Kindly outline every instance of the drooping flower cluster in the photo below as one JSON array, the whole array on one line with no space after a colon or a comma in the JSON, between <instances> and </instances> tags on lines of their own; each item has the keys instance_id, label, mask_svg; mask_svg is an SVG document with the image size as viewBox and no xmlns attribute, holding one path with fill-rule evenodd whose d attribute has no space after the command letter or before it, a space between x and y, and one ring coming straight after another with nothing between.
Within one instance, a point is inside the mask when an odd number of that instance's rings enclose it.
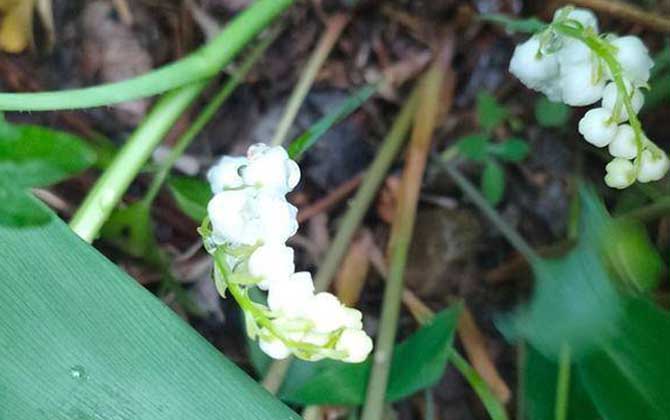
<instances>
[{"instance_id":1,"label":"drooping flower cluster","mask_svg":"<svg viewBox=\"0 0 670 420\"><path fill-rule=\"evenodd\" d=\"M543 93L552 101L565 103L571 106L586 106L601 102L599 106L588 111L579 123L579 131L586 141L597 147L607 147L614 159L607 164L605 181L608 186L621 189L629 186L634 182L651 182L663 178L670 168L670 161L665 153L644 135L637 114L645 103L641 88L647 88L653 62L645 45L637 36L600 35L596 16L589 10L568 6L557 11L552 22L547 28L516 47L508 69L528 87Z\"/></svg>"},{"instance_id":2,"label":"drooping flower cluster","mask_svg":"<svg viewBox=\"0 0 670 420\"><path fill-rule=\"evenodd\" d=\"M316 293L310 272L295 272L293 248L286 246L286 241L298 230L297 209L284 198L300 181L300 169L282 147L270 147L261 143L250 146L246 157L223 156L207 175L214 195L208 205L208 218L201 229L206 247L215 258L215 280L221 294L229 290L244 311L248 334L253 338L258 337L260 348L273 358L282 359L292 354L303 359L313 361L328 357L354 363L365 361L372 348L372 341L362 329L362 316L359 311L345 307L332 293ZM248 294L253 286L267 292L267 305L254 302Z\"/></svg>"}]
</instances>

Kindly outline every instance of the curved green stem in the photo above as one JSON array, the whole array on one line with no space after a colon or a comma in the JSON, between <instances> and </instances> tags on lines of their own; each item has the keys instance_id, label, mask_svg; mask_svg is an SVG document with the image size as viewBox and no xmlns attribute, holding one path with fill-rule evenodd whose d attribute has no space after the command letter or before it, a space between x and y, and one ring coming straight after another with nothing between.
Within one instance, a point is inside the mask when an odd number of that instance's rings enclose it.
<instances>
[{"instance_id":1,"label":"curved green stem","mask_svg":"<svg viewBox=\"0 0 670 420\"><path fill-rule=\"evenodd\" d=\"M181 88L165 95L154 107L141 124L135 131L97 182L71 220L70 226L75 233L88 242L92 242L132 181L137 175L152 152L172 126L174 122L199 94L207 83L201 81Z\"/></svg>"},{"instance_id":2,"label":"curved green stem","mask_svg":"<svg viewBox=\"0 0 670 420\"><path fill-rule=\"evenodd\" d=\"M457 351L452 349L449 358L452 363L468 382L476 393L484 405L492 420L508 420L507 413L502 405L492 393L486 383L478 374Z\"/></svg>"},{"instance_id":3,"label":"curved green stem","mask_svg":"<svg viewBox=\"0 0 670 420\"><path fill-rule=\"evenodd\" d=\"M129 80L86 88L51 92L11 94L0 94L0 111L37 111L86 108L107 105L137 99L154 95L212 77L234 58L241 49L279 14L291 5L294 0L258 0L230 23L214 40L188 56L151 72Z\"/></svg>"},{"instance_id":4,"label":"curved green stem","mask_svg":"<svg viewBox=\"0 0 670 420\"><path fill-rule=\"evenodd\" d=\"M246 75L252 67L276 38L280 32L279 27L260 42L250 53L245 59L238 69L229 78L220 90L201 112L186 132L179 138L166 160L162 163L151 184L143 200L146 204L149 207L154 200L161 188L171 169L177 160L184 152L194 139L210 121L224 102L243 80Z\"/></svg>"},{"instance_id":5,"label":"curved green stem","mask_svg":"<svg viewBox=\"0 0 670 420\"><path fill-rule=\"evenodd\" d=\"M570 380L571 359L570 348L566 343L563 343L561 347L559 358L559 367L556 392L555 413L555 420L566 420L568 411L569 390Z\"/></svg>"}]
</instances>

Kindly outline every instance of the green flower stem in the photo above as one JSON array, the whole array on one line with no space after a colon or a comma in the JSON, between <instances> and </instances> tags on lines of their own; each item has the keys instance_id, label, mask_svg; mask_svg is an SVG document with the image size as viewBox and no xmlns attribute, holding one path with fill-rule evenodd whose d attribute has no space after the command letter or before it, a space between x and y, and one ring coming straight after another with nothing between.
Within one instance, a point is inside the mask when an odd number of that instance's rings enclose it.
<instances>
[{"instance_id":1,"label":"green flower stem","mask_svg":"<svg viewBox=\"0 0 670 420\"><path fill-rule=\"evenodd\" d=\"M421 81L419 103L415 115L411 139L405 161L400 190L400 199L394 215L388 247L389 261L389 272L383 299L381 317L367 390L361 420L381 420L383 416L385 399L400 309L407 255L413 234L420 189L441 102L441 96L444 77L449 61L440 54Z\"/></svg>"},{"instance_id":2,"label":"green flower stem","mask_svg":"<svg viewBox=\"0 0 670 420\"><path fill-rule=\"evenodd\" d=\"M50 92L11 94L0 94L0 111L32 111L74 109L108 105L155 95L214 76L238 54L244 46L269 24L274 18L290 6L295 0L258 0L233 20L214 40L183 59L132 79L88 88Z\"/></svg>"},{"instance_id":3,"label":"green flower stem","mask_svg":"<svg viewBox=\"0 0 670 420\"><path fill-rule=\"evenodd\" d=\"M71 220L70 226L80 237L88 242L92 242L134 178L139 172L155 148L183 112L199 94L205 86L207 82L201 81L183 87L164 95L145 118L141 124L134 132L89 193L80 207Z\"/></svg>"},{"instance_id":4,"label":"green flower stem","mask_svg":"<svg viewBox=\"0 0 670 420\"><path fill-rule=\"evenodd\" d=\"M637 158L635 161L635 173L638 174L641 164L641 155L644 148L644 134L641 123L637 116L632 104L631 97L632 92L629 93L626 88L622 73L623 73L621 66L612 52L612 46L604 39L582 28L578 28L562 23L555 23L550 26L561 34L581 41L603 60L609 69L618 91L619 97L623 100L623 104L629 117L629 123L635 134L635 138L637 150Z\"/></svg>"},{"instance_id":5,"label":"green flower stem","mask_svg":"<svg viewBox=\"0 0 670 420\"><path fill-rule=\"evenodd\" d=\"M457 351L453 350L450 354L450 360L456 369L463 375L474 390L484 405L492 420L507 420L508 418L504 408L492 393L486 383Z\"/></svg>"},{"instance_id":6,"label":"green flower stem","mask_svg":"<svg viewBox=\"0 0 670 420\"><path fill-rule=\"evenodd\" d=\"M376 157L366 174L356 194L350 203L349 208L339 227L336 235L315 277L315 288L319 291L327 290L337 270L342 259L346 253L353 237L364 217L382 182L405 140L407 134L409 130L418 101L420 89L414 89L397 116Z\"/></svg>"},{"instance_id":7,"label":"green flower stem","mask_svg":"<svg viewBox=\"0 0 670 420\"><path fill-rule=\"evenodd\" d=\"M277 27L272 33L265 37L260 42L245 58L245 59L238 69L231 75L220 90L201 112L189 128L178 140L167 158L161 165L153 179L143 200L147 207L150 207L161 188L171 169L177 160L184 152L194 139L210 121L224 102L243 80L252 67L260 58L269 46L276 38L279 35L281 27Z\"/></svg>"},{"instance_id":8,"label":"green flower stem","mask_svg":"<svg viewBox=\"0 0 670 420\"><path fill-rule=\"evenodd\" d=\"M321 38L316 48L312 54L300 78L291 95L287 104L283 115L277 127L273 138L271 142L272 145L279 145L283 144L303 102L318 73L322 66L349 20L347 16L343 15L337 15L330 19L325 32Z\"/></svg>"},{"instance_id":9,"label":"green flower stem","mask_svg":"<svg viewBox=\"0 0 670 420\"><path fill-rule=\"evenodd\" d=\"M559 358L559 367L556 392L555 413L555 420L567 420L569 392L571 362L570 348L565 342L561 347Z\"/></svg>"},{"instance_id":10,"label":"green flower stem","mask_svg":"<svg viewBox=\"0 0 670 420\"><path fill-rule=\"evenodd\" d=\"M532 248L496 211L481 194L460 172L453 164L447 164L446 169L448 173L458 186L489 220L503 235L514 247L517 251L523 255L531 265L535 264L540 262L541 258Z\"/></svg>"}]
</instances>

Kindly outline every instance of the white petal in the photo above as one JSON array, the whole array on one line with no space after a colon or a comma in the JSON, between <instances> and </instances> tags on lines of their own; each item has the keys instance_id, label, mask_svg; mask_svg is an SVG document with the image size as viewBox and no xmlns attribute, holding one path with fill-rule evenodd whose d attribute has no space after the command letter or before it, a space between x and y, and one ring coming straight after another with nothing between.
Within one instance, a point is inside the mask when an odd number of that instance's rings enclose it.
<instances>
[{"instance_id":1,"label":"white petal","mask_svg":"<svg viewBox=\"0 0 670 420\"><path fill-rule=\"evenodd\" d=\"M348 316L341 302L333 295L329 293L323 292L317 294L309 301L305 310L305 317L314 323L314 331L321 333L329 333L345 326Z\"/></svg>"},{"instance_id":2,"label":"white petal","mask_svg":"<svg viewBox=\"0 0 670 420\"><path fill-rule=\"evenodd\" d=\"M365 361L373 347L372 339L363 331L358 329L345 329L342 333L336 345L335 349L339 351L344 351L349 355L341 360L351 363L359 363Z\"/></svg>"},{"instance_id":3,"label":"white petal","mask_svg":"<svg viewBox=\"0 0 670 420\"><path fill-rule=\"evenodd\" d=\"M550 81L558 76L559 68L557 58L554 54L547 55L539 53L540 45L538 37L532 37L523 43L516 46L509 67L509 71L528 87L538 91L544 87Z\"/></svg>"},{"instance_id":4,"label":"white petal","mask_svg":"<svg viewBox=\"0 0 670 420\"><path fill-rule=\"evenodd\" d=\"M215 194L208 204L208 215L212 225L213 233L212 238L218 244L227 243L253 245L260 239L261 232L260 227L254 220L255 211L253 207L254 199L248 190L227 190Z\"/></svg>"},{"instance_id":5,"label":"white petal","mask_svg":"<svg viewBox=\"0 0 670 420\"><path fill-rule=\"evenodd\" d=\"M259 341L259 346L261 350L271 357L279 360L287 358L291 353L290 349L280 340L270 335L267 331Z\"/></svg>"},{"instance_id":6,"label":"white petal","mask_svg":"<svg viewBox=\"0 0 670 420\"><path fill-rule=\"evenodd\" d=\"M603 108L595 108L590 110L589 110L579 122L579 132L584 136L585 140L597 147L603 147L609 144L614 138L617 132L618 126L611 121L611 112Z\"/></svg>"},{"instance_id":7,"label":"white petal","mask_svg":"<svg viewBox=\"0 0 670 420\"><path fill-rule=\"evenodd\" d=\"M572 106L583 106L590 105L599 101L602 97L605 86L605 79L601 77L599 80L594 80L594 75L595 71L591 65L573 65L569 66L562 66L560 82L563 98L563 102Z\"/></svg>"},{"instance_id":8,"label":"white petal","mask_svg":"<svg viewBox=\"0 0 670 420\"><path fill-rule=\"evenodd\" d=\"M605 88L603 95L602 107L614 112L614 110L621 95L615 83L610 81ZM640 90L641 89L634 88L629 81L625 81L626 92L630 97L632 106L636 114L638 113L644 104L644 96ZM628 115L629 115L622 101L619 105L619 112L616 116L618 122L624 122L629 119Z\"/></svg>"},{"instance_id":9,"label":"white petal","mask_svg":"<svg viewBox=\"0 0 670 420\"><path fill-rule=\"evenodd\" d=\"M297 317L302 316L308 303L314 295L314 286L310 272L299 272L291 275L289 279L283 282L277 282L270 285L268 296L268 306L274 311L284 314L289 317Z\"/></svg>"},{"instance_id":10,"label":"white petal","mask_svg":"<svg viewBox=\"0 0 670 420\"><path fill-rule=\"evenodd\" d=\"M244 169L242 176L246 185L254 185L281 195L286 194L298 184L300 177L300 170L296 163L289 159L287 152L280 146L271 147L261 143L250 146L247 155L249 163Z\"/></svg>"},{"instance_id":11,"label":"white petal","mask_svg":"<svg viewBox=\"0 0 670 420\"><path fill-rule=\"evenodd\" d=\"M252 276L261 278L262 280L257 286L263 290L267 290L273 284L282 281L288 280L291 275L294 271L294 250L282 244L274 243L260 246L253 252L248 261L249 272Z\"/></svg>"},{"instance_id":12,"label":"white petal","mask_svg":"<svg viewBox=\"0 0 670 420\"><path fill-rule=\"evenodd\" d=\"M574 8L567 14L566 18L577 21L585 27L589 27L598 32L598 20L595 14L591 10L583 8ZM560 8L554 13L553 20L556 21L559 16L564 12L565 8Z\"/></svg>"},{"instance_id":13,"label":"white petal","mask_svg":"<svg viewBox=\"0 0 670 420\"><path fill-rule=\"evenodd\" d=\"M655 181L662 179L667 173L670 168L670 161L665 153L661 151L655 154L648 150L642 151L640 169L637 178L638 181L643 183Z\"/></svg>"},{"instance_id":14,"label":"white petal","mask_svg":"<svg viewBox=\"0 0 670 420\"><path fill-rule=\"evenodd\" d=\"M609 145L609 152L612 156L627 159L632 159L636 157L637 153L637 147L635 139L635 133L631 126L627 124L625 124L618 127L616 135L614 139Z\"/></svg>"},{"instance_id":15,"label":"white petal","mask_svg":"<svg viewBox=\"0 0 670 420\"><path fill-rule=\"evenodd\" d=\"M298 228L297 215L297 208L288 203L284 196L274 194L262 191L257 194L256 209L258 222L262 227L262 240L266 243L272 243L276 242L283 243L297 232Z\"/></svg>"},{"instance_id":16,"label":"white petal","mask_svg":"<svg viewBox=\"0 0 670 420\"><path fill-rule=\"evenodd\" d=\"M617 48L616 58L622 67L624 77L632 82L637 86L643 86L649 81L651 68L653 67L654 63L650 56L647 48L644 44L641 39L635 36L630 35L616 38L610 43Z\"/></svg>"},{"instance_id":17,"label":"white petal","mask_svg":"<svg viewBox=\"0 0 670 420\"><path fill-rule=\"evenodd\" d=\"M606 170L605 183L612 188L622 189L631 185L635 180L635 169L633 163L627 159L615 158L606 165Z\"/></svg>"},{"instance_id":18,"label":"white petal","mask_svg":"<svg viewBox=\"0 0 670 420\"><path fill-rule=\"evenodd\" d=\"M215 194L224 190L224 189L237 188L243 185L243 181L240 175L240 169L247 164L247 159L243 157L238 157L224 156L207 172L207 178L211 186L212 192Z\"/></svg>"}]
</instances>

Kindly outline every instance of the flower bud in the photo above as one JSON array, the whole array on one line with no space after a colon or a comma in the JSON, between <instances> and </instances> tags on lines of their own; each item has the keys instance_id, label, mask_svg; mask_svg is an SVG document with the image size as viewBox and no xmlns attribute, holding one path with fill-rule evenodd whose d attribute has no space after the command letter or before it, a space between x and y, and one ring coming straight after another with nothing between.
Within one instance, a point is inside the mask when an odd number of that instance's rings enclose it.
<instances>
[{"instance_id":1,"label":"flower bud","mask_svg":"<svg viewBox=\"0 0 670 420\"><path fill-rule=\"evenodd\" d=\"M602 107L613 112L618 105L619 109L619 113L613 117L620 123L628 120L629 116L628 112L623 103L623 99L620 98L620 93L615 82L609 82L605 88L603 94ZM629 81L624 81L627 93L630 97L632 106L636 114L638 113L644 104L644 96L640 90L633 87Z\"/></svg>"},{"instance_id":2,"label":"flower bud","mask_svg":"<svg viewBox=\"0 0 670 420\"><path fill-rule=\"evenodd\" d=\"M605 86L605 82L604 78L598 78L598 80L594 80L594 74L598 73L593 69L591 64L578 64L578 65L561 66L560 86L562 93L563 102L572 106L583 106L590 105L598 101L602 98Z\"/></svg>"},{"instance_id":3,"label":"flower bud","mask_svg":"<svg viewBox=\"0 0 670 420\"><path fill-rule=\"evenodd\" d=\"M363 331L359 329L345 329L340 336L335 348L336 350L346 352L348 356L341 360L351 363L360 363L366 360L373 347L372 339Z\"/></svg>"},{"instance_id":4,"label":"flower bud","mask_svg":"<svg viewBox=\"0 0 670 420\"><path fill-rule=\"evenodd\" d=\"M509 71L528 87L539 91L546 88L558 76L559 68L557 58L555 54L542 54L540 51L540 43L538 37L532 37L523 43L516 46L509 67Z\"/></svg>"},{"instance_id":5,"label":"flower bud","mask_svg":"<svg viewBox=\"0 0 670 420\"><path fill-rule=\"evenodd\" d=\"M314 331L321 333L329 333L343 327L347 320L347 315L341 302L333 295L329 293L323 292L317 294L309 301L305 310L305 317L314 322Z\"/></svg>"},{"instance_id":6,"label":"flower bud","mask_svg":"<svg viewBox=\"0 0 670 420\"><path fill-rule=\"evenodd\" d=\"M271 333L263 329L260 334L261 334L261 338L259 340L259 346L262 351L274 359L278 359L279 360L287 358L291 353L290 349L280 340L272 335Z\"/></svg>"},{"instance_id":7,"label":"flower bud","mask_svg":"<svg viewBox=\"0 0 670 420\"><path fill-rule=\"evenodd\" d=\"M207 178L211 186L212 192L215 194L227 189L236 188L241 187L244 183L240 175L240 169L247 164L247 159L243 157L238 157L224 156L207 172Z\"/></svg>"},{"instance_id":8,"label":"flower bud","mask_svg":"<svg viewBox=\"0 0 670 420\"><path fill-rule=\"evenodd\" d=\"M260 238L261 234L260 226L256 221L255 212L253 208L253 199L249 191L243 190L226 190L215 194L208 204L208 213L212 227L212 238L216 244L255 245Z\"/></svg>"},{"instance_id":9,"label":"flower bud","mask_svg":"<svg viewBox=\"0 0 670 420\"><path fill-rule=\"evenodd\" d=\"M647 48L644 44L641 39L635 36L629 35L614 39L611 43L617 49L616 54L616 58L623 70L623 76L630 81L636 86L642 86L646 85L650 77L650 71L654 64L650 56Z\"/></svg>"},{"instance_id":10,"label":"flower bud","mask_svg":"<svg viewBox=\"0 0 670 420\"><path fill-rule=\"evenodd\" d=\"M636 157L637 153L637 146L635 138L635 133L631 126L627 124L619 126L614 140L609 145L609 152L612 156L627 159L632 159Z\"/></svg>"},{"instance_id":11,"label":"flower bud","mask_svg":"<svg viewBox=\"0 0 670 420\"><path fill-rule=\"evenodd\" d=\"M566 9L565 7L556 10L553 17L554 23L560 17L562 17L579 22L583 27L593 29L597 33L599 29L598 26L598 20L595 14L591 10L583 8L575 8L573 7L571 11L564 16Z\"/></svg>"},{"instance_id":12,"label":"flower bud","mask_svg":"<svg viewBox=\"0 0 670 420\"><path fill-rule=\"evenodd\" d=\"M609 144L614 138L617 132L618 126L611 121L611 113L609 110L602 108L595 108L588 111L580 121L578 126L579 131L584 137L586 141L597 147L603 147Z\"/></svg>"},{"instance_id":13,"label":"flower bud","mask_svg":"<svg viewBox=\"0 0 670 420\"><path fill-rule=\"evenodd\" d=\"M248 261L248 266L249 272L252 276L260 278L262 280L258 283L258 287L263 290L267 290L272 284L287 280L295 270L294 261L294 253L293 249L278 243L273 243L260 246L253 252Z\"/></svg>"},{"instance_id":14,"label":"flower bud","mask_svg":"<svg viewBox=\"0 0 670 420\"><path fill-rule=\"evenodd\" d=\"M300 179L300 170L297 164L289 158L287 152L280 146L271 147L261 143L250 146L247 154L248 162L247 166L243 169L242 176L246 185L255 186L284 195L293 189L298 183Z\"/></svg>"},{"instance_id":15,"label":"flower bud","mask_svg":"<svg viewBox=\"0 0 670 420\"><path fill-rule=\"evenodd\" d=\"M637 180L643 183L655 181L659 180L664 177L670 168L670 161L664 152L660 150L653 152L650 150L644 150L641 155L641 160L639 172L637 176Z\"/></svg>"},{"instance_id":16,"label":"flower bud","mask_svg":"<svg viewBox=\"0 0 670 420\"><path fill-rule=\"evenodd\" d=\"M622 189L631 185L635 180L635 169L633 163L626 159L616 158L606 165L606 170L605 183L612 188Z\"/></svg>"},{"instance_id":17,"label":"flower bud","mask_svg":"<svg viewBox=\"0 0 670 420\"><path fill-rule=\"evenodd\" d=\"M291 275L289 279L281 282L271 283L268 295L268 305L271 310L281 313L289 317L297 317L302 316L305 307L312 298L314 293L314 287L310 272L299 272Z\"/></svg>"}]
</instances>

